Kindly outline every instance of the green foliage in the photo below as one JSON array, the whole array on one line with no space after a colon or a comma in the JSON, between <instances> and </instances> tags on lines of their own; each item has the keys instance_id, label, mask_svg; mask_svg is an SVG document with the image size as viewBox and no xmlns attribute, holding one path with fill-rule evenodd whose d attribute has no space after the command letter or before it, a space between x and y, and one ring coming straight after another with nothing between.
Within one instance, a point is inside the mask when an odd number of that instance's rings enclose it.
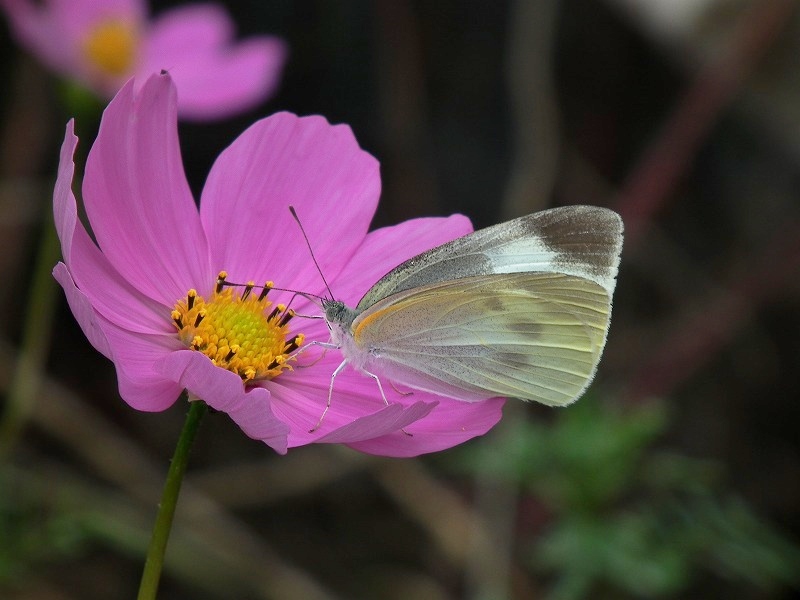
<instances>
[{"instance_id":1,"label":"green foliage","mask_svg":"<svg viewBox=\"0 0 800 600\"><path fill-rule=\"evenodd\" d=\"M764 590L797 584L800 571L800 549L758 518L742 501L722 492L722 474L715 464L656 449L654 444L669 422L663 404L656 402L623 410L587 399L557 414L551 424L517 421L492 446L473 446L469 456L471 467L517 485L537 499L550 516L549 525L529 547L530 567L553 579L549 598L561 600L589 597L618 596L623 591L633 596L662 597L687 590L698 573L711 572L730 580L743 580Z\"/></svg>"},{"instance_id":2,"label":"green foliage","mask_svg":"<svg viewBox=\"0 0 800 600\"><path fill-rule=\"evenodd\" d=\"M47 493L46 484L29 486L29 477L0 470L0 585L11 584L31 574L41 564L73 555L79 550L85 537L83 528L76 518L72 517L68 509L60 505L60 499Z\"/></svg>"}]
</instances>

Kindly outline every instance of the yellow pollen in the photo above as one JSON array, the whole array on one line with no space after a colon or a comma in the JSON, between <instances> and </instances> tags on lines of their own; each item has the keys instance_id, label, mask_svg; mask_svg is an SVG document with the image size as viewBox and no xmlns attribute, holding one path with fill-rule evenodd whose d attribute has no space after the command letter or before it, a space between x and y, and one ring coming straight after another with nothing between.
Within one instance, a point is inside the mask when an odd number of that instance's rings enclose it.
<instances>
[{"instance_id":1,"label":"yellow pollen","mask_svg":"<svg viewBox=\"0 0 800 600\"><path fill-rule=\"evenodd\" d=\"M253 294L254 283L250 282L239 292L231 285L224 282L226 275L222 272L208 301L193 289L188 291L186 297L176 303L170 315L180 338L187 348L202 352L211 359L214 364L238 374L245 382L275 378L284 370L292 368L288 356L303 344L303 335L289 336L288 324L294 312L282 305L272 306L265 293Z\"/></svg>"},{"instance_id":2,"label":"yellow pollen","mask_svg":"<svg viewBox=\"0 0 800 600\"><path fill-rule=\"evenodd\" d=\"M112 76L123 76L132 70L138 47L138 33L136 29L136 24L122 19L111 19L100 22L93 27L83 41L82 48L85 56L93 65L101 71Z\"/></svg>"}]
</instances>

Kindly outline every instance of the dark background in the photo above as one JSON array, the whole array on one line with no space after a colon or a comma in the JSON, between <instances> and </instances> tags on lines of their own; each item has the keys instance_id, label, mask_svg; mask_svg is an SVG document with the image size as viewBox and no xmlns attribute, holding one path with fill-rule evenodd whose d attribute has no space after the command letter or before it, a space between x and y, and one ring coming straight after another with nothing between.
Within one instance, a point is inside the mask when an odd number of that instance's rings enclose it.
<instances>
[{"instance_id":1,"label":"dark background","mask_svg":"<svg viewBox=\"0 0 800 600\"><path fill-rule=\"evenodd\" d=\"M190 183L197 194L216 155L255 119L282 109L349 124L362 146L381 161L383 191L376 227L416 216L464 213L479 227L555 205L586 203L616 208L628 228L610 336L596 382L584 400L564 411L509 402L502 423L488 435L446 453L414 460L377 459L329 445L299 448L282 457L244 436L223 414L207 418L194 450L160 598L577 598L700 597L795 598L800 574L800 456L798 452L800 333L800 17L792 2L717 0L680 21L679 2L544 0L509 2L304 2L227 2L243 36L265 32L285 38L291 51L278 95L246 115L211 124L180 124L182 151ZM162 414L136 413L118 398L113 367L91 349L60 298L50 357L31 421L0 477L0 597L46 599L133 598L161 484L185 411L181 402ZM59 82L10 42L6 23L0 28L0 205L3 386L8 386L37 249L67 115L58 107ZM78 123L85 144L97 125ZM665 12L658 18L638 10L659 5ZM178 3L153 2L154 13Z\"/></svg>"}]
</instances>

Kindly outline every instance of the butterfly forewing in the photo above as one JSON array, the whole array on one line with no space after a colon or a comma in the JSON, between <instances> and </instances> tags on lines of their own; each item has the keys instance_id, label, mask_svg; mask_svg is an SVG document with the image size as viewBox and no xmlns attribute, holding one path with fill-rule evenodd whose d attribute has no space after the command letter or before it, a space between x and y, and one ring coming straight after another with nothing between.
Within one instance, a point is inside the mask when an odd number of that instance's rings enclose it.
<instances>
[{"instance_id":1,"label":"butterfly forewing","mask_svg":"<svg viewBox=\"0 0 800 600\"><path fill-rule=\"evenodd\" d=\"M356 345L370 352L377 370L395 382L436 393L474 401L496 396L511 396L552 405L565 405L575 400L592 379L604 345L610 316L610 295L603 286L590 280L563 273L510 273L472 276L410 289L381 300L358 317L352 327Z\"/></svg>"},{"instance_id":2,"label":"butterfly forewing","mask_svg":"<svg viewBox=\"0 0 800 600\"><path fill-rule=\"evenodd\" d=\"M620 217L611 210L590 206L567 206L534 213L517 219L478 231L425 252L401 264L381 278L359 302L357 309L363 311L384 298L397 293L429 285L473 276L533 272L558 272L593 281L603 287L610 297L613 292L621 248L623 227Z\"/></svg>"}]
</instances>

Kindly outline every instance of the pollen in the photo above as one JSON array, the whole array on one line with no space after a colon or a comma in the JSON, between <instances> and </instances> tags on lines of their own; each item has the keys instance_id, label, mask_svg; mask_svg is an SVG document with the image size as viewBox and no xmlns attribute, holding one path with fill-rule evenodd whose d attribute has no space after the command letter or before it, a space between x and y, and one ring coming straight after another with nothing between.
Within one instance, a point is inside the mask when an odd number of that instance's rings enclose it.
<instances>
[{"instance_id":1,"label":"pollen","mask_svg":"<svg viewBox=\"0 0 800 600\"><path fill-rule=\"evenodd\" d=\"M104 20L92 27L84 39L82 47L85 56L98 70L112 76L120 76L129 73L133 67L138 46L138 34L135 24L121 19Z\"/></svg>"},{"instance_id":2,"label":"pollen","mask_svg":"<svg viewBox=\"0 0 800 600\"><path fill-rule=\"evenodd\" d=\"M226 283L226 272L221 272L208 299L200 295L194 289L188 290L186 296L175 304L170 316L181 340L187 348L204 353L218 366L236 373L245 383L274 378L286 369L291 370L291 355L303 342L302 333L291 337L288 325L295 312L281 304L274 305L266 296L273 285L269 282L260 287L261 293L252 293L256 285L249 281L244 287Z\"/></svg>"}]
</instances>

